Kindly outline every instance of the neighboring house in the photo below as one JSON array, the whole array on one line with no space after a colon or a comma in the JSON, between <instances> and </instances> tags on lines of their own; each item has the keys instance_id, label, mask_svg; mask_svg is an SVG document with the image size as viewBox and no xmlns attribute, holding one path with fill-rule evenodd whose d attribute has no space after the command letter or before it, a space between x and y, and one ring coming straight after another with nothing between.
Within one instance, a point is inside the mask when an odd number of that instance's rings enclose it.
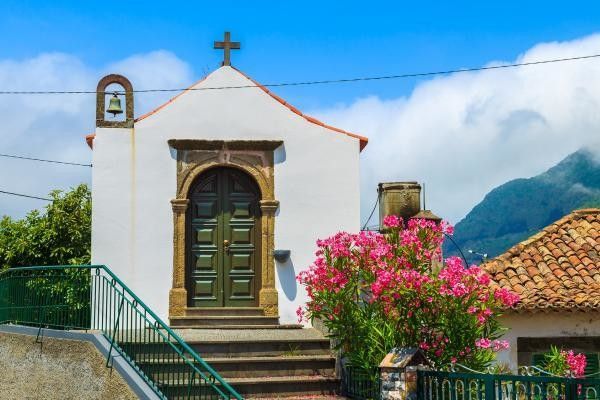
<instances>
[{"instance_id":1,"label":"neighboring house","mask_svg":"<svg viewBox=\"0 0 600 400\"><path fill-rule=\"evenodd\" d=\"M133 119L133 96L126 96L126 116L123 121L105 116L105 91L109 85L118 84L129 92L131 85L127 79L118 75L108 76L98 84L97 129L86 138L93 149L92 195L93 199L92 261L108 266L163 319L187 318L188 311L208 307L224 309L223 315L234 315L238 308L258 309L257 321L279 316L279 323L297 323L296 309L307 301L306 292L299 287L294 277L313 262L316 239L329 236L341 230L357 232L360 228L359 155L367 142L366 138L327 125L301 112L227 63L153 112Z\"/></svg>"},{"instance_id":2,"label":"neighboring house","mask_svg":"<svg viewBox=\"0 0 600 400\"><path fill-rule=\"evenodd\" d=\"M516 245L503 254L482 265L492 277L493 283L512 290L521 296L520 302L501 317L501 323L510 330L503 337L510 342L510 350L499 354L499 361L508 362L514 370L518 366L539 364L543 359L542 355L552 345L585 353L588 359L586 374L599 372L600 334L600 208L575 210L528 239Z\"/></svg>"}]
</instances>

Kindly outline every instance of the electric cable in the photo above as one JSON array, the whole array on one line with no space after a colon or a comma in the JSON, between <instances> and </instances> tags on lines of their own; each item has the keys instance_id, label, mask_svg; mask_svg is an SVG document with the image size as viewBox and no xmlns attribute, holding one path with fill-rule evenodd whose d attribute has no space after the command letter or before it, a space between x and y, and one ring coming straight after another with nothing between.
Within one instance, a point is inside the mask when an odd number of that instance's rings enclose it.
<instances>
[{"instance_id":1,"label":"electric cable","mask_svg":"<svg viewBox=\"0 0 600 400\"><path fill-rule=\"evenodd\" d=\"M485 66L481 67L458 68L454 69L424 72L408 73L403 74L336 79L277 83L229 86L193 88L140 89L131 91L133 93L170 92L215 90L274 87L302 86L370 81L411 78L450 74L512 68L537 65L556 63L591 59L600 57L600 54L587 55L525 62ZM56 94L93 94L98 93L94 90L60 90L50 91L34 90L0 90L0 95L33 95ZM106 94L125 94L125 91L116 91L112 90L104 92Z\"/></svg>"},{"instance_id":2,"label":"electric cable","mask_svg":"<svg viewBox=\"0 0 600 400\"><path fill-rule=\"evenodd\" d=\"M34 161L60 164L78 166L88 167L92 167L92 164L85 164L72 162L62 161L52 160L46 159L36 158L21 156L5 154L0 154L0 157L2 157L20 159Z\"/></svg>"},{"instance_id":3,"label":"electric cable","mask_svg":"<svg viewBox=\"0 0 600 400\"><path fill-rule=\"evenodd\" d=\"M50 202L54 201L52 199L35 196L18 193L0 190L0 194L4 194L9 195L21 197L34 199L46 201Z\"/></svg>"}]
</instances>

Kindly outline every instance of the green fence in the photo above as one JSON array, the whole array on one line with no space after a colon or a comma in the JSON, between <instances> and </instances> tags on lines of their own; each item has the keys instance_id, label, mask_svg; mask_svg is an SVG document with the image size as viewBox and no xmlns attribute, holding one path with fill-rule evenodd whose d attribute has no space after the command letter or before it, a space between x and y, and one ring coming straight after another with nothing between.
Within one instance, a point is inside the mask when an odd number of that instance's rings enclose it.
<instances>
[{"instance_id":1,"label":"green fence","mask_svg":"<svg viewBox=\"0 0 600 400\"><path fill-rule=\"evenodd\" d=\"M32 267L8 269L0 273L0 323L8 323L67 330L92 330L101 332L110 343L110 350L107 361L108 367L114 354L120 354L161 398L196 399L241 399L243 398L186 343L157 316L121 281L106 266L56 266L52 267Z\"/></svg>"},{"instance_id":2,"label":"green fence","mask_svg":"<svg viewBox=\"0 0 600 400\"><path fill-rule=\"evenodd\" d=\"M599 400L600 388L600 379L583 379L548 376L500 375L489 374L428 371L418 371L417 388L417 394L418 400Z\"/></svg>"},{"instance_id":3,"label":"green fence","mask_svg":"<svg viewBox=\"0 0 600 400\"><path fill-rule=\"evenodd\" d=\"M342 369L342 394L349 398L359 400L379 400L381 397L381 386L379 372L378 368L370 372L363 369L347 366Z\"/></svg>"}]
</instances>

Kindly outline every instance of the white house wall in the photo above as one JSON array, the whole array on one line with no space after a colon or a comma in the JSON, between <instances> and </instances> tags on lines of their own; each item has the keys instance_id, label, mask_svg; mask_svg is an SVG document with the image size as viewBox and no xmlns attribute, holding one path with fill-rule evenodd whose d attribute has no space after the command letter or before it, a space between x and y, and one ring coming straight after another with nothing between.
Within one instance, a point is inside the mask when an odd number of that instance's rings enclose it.
<instances>
[{"instance_id":1,"label":"white house wall","mask_svg":"<svg viewBox=\"0 0 600 400\"><path fill-rule=\"evenodd\" d=\"M498 361L509 364L512 370L516 370L518 353L517 344L517 338L522 337L527 337L531 338L540 337L563 337L600 336L600 315L596 313L568 312L561 313L555 312L553 313L536 313L508 314L501 317L500 321L503 326L509 329L502 339L508 340L510 344L510 350L498 353Z\"/></svg>"},{"instance_id":2,"label":"white house wall","mask_svg":"<svg viewBox=\"0 0 600 400\"><path fill-rule=\"evenodd\" d=\"M92 257L94 263L106 264L165 320L168 316L168 293L172 286L173 250L173 217L170 201L176 194L176 153L166 144L169 139L237 140L283 140L284 144L275 151L275 198L281 202L275 221L275 249L291 249L291 261L286 265L276 265L276 284L279 291L280 323L292 323L296 321L295 309L306 302L305 291L298 286L294 277L314 260L315 239L331 235L340 230L355 231L359 230L359 140L312 123L288 109L259 88L221 90L188 91L154 114L136 123L134 130L102 128L97 129L94 144L93 193L93 225ZM222 67L194 87L207 87L253 85L251 81L230 67Z\"/></svg>"}]
</instances>

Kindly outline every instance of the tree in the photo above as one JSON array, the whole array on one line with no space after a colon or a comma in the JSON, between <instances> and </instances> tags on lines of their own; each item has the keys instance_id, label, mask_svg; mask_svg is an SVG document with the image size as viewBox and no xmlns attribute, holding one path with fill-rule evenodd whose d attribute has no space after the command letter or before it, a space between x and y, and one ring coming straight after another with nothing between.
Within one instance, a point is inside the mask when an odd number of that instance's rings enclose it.
<instances>
[{"instance_id":1,"label":"tree","mask_svg":"<svg viewBox=\"0 0 600 400\"><path fill-rule=\"evenodd\" d=\"M28 213L25 218L18 220L5 216L0 221L0 269L22 266L49 265L68 265L89 264L91 260L91 192L86 184L82 184L66 192L55 190L50 193L52 201L43 212L35 210Z\"/></svg>"}]
</instances>

